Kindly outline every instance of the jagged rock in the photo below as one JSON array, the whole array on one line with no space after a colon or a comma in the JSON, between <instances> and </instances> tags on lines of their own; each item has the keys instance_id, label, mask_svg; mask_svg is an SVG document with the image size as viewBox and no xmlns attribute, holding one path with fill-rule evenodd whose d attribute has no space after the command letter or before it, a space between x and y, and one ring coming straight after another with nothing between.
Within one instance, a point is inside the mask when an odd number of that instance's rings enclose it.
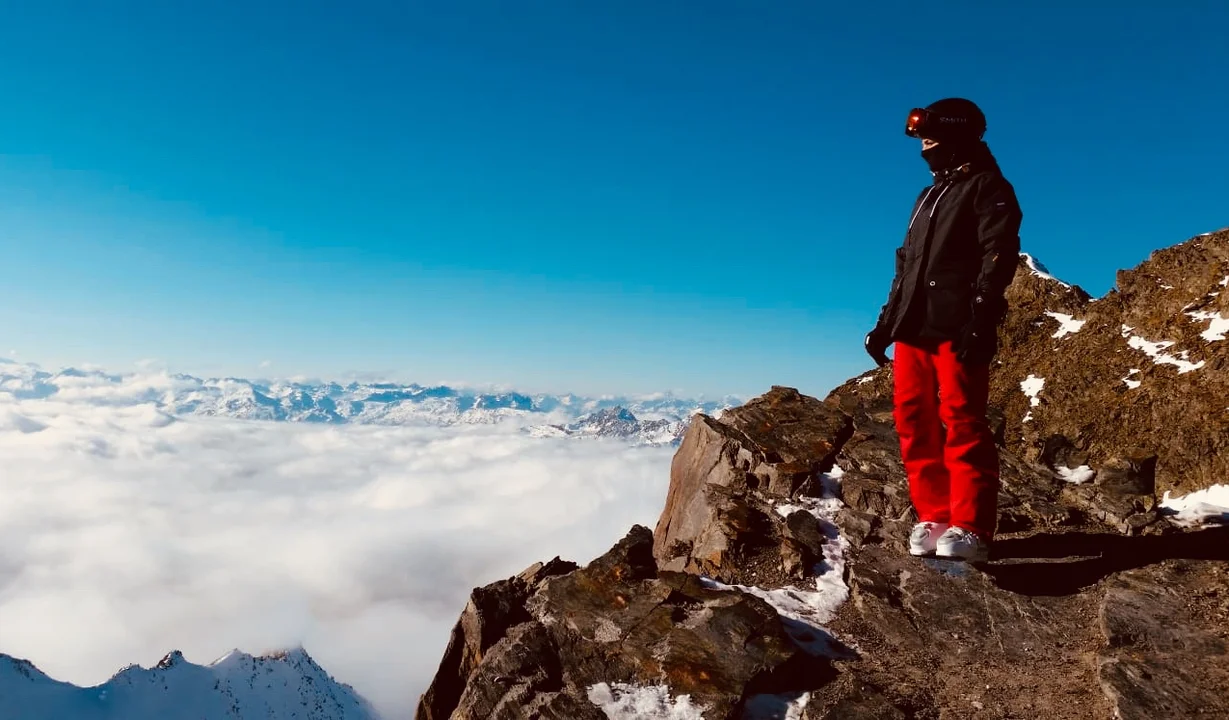
<instances>
[{"instance_id":1,"label":"jagged rock","mask_svg":"<svg viewBox=\"0 0 1229 720\"><path fill-rule=\"evenodd\" d=\"M546 563L536 563L520 573L516 576L530 588L536 588L541 581L547 578L572 572L579 567L576 563L562 560L557 556Z\"/></svg>"},{"instance_id":2,"label":"jagged rock","mask_svg":"<svg viewBox=\"0 0 1229 720\"><path fill-rule=\"evenodd\" d=\"M848 508L843 508L837 518L837 524L842 535L846 537L853 546L859 547L870 542L882 541L879 531L882 524L880 517L872 513L862 512Z\"/></svg>"},{"instance_id":3,"label":"jagged rock","mask_svg":"<svg viewBox=\"0 0 1229 720\"><path fill-rule=\"evenodd\" d=\"M1104 491L1122 495L1134 495L1154 497L1156 489L1156 468L1158 457L1154 454L1139 453L1125 457L1109 459L1098 473L1097 486Z\"/></svg>"},{"instance_id":4,"label":"jagged rock","mask_svg":"<svg viewBox=\"0 0 1229 720\"><path fill-rule=\"evenodd\" d=\"M712 718L736 718L747 697L755 693L810 689L824 674L825 661L810 657L789 639L775 610L752 595L708 588L694 575L658 571L652 554L653 538L648 528L636 527L610 551L582 569L567 571L564 563L553 563L560 572L543 577L538 567L477 592L454 632L455 644L464 650L454 654L452 645L431 688L420 701L417 717L462 720L540 718L602 718L602 714L587 700L588 689L600 683L626 683L640 686L665 685L676 695L689 695ZM541 578L535 586L524 581L525 575Z\"/></svg>"},{"instance_id":5,"label":"jagged rock","mask_svg":"<svg viewBox=\"0 0 1229 720\"><path fill-rule=\"evenodd\" d=\"M811 576L813 567L822 559L823 547L826 540L824 531L819 521L811 512L800 509L789 514L785 519L782 535L781 554L784 572L791 578L801 580Z\"/></svg>"},{"instance_id":6,"label":"jagged rock","mask_svg":"<svg viewBox=\"0 0 1229 720\"><path fill-rule=\"evenodd\" d=\"M657 525L654 553L663 569L707 575L729 583L761 584L788 576L801 577L819 553L814 532L806 542L799 539L800 529L787 529L785 520L774 511L774 504L802 493L821 495L823 489L812 484L820 474L832 467L835 454L851 432L851 418L837 407L803 395L793 388L774 387L770 392L722 415L721 421L705 416L696 417L673 460L666 506ZM801 517L794 524L809 522Z\"/></svg>"},{"instance_id":7,"label":"jagged rock","mask_svg":"<svg viewBox=\"0 0 1229 720\"><path fill-rule=\"evenodd\" d=\"M913 511L905 483L879 480L854 472L847 472L842 483L842 499L851 507L882 518L903 519L910 517Z\"/></svg>"},{"instance_id":8,"label":"jagged rock","mask_svg":"<svg viewBox=\"0 0 1229 720\"><path fill-rule=\"evenodd\" d=\"M453 628L445 654L434 680L420 701L416 713L416 720L443 720L449 718L486 653L493 645L505 636L510 628L530 619L523 606L530 590L530 584L520 576L475 589L457 624ZM521 574L535 576L544 568L536 566Z\"/></svg>"},{"instance_id":9,"label":"jagged rock","mask_svg":"<svg viewBox=\"0 0 1229 720\"><path fill-rule=\"evenodd\" d=\"M1136 534L1157 520L1155 510L1156 504L1154 496L1138 496L1110 491L1097 486L1075 486L1064 489L1063 497L1065 501L1082 510L1086 515L1115 529L1124 534Z\"/></svg>"}]
</instances>

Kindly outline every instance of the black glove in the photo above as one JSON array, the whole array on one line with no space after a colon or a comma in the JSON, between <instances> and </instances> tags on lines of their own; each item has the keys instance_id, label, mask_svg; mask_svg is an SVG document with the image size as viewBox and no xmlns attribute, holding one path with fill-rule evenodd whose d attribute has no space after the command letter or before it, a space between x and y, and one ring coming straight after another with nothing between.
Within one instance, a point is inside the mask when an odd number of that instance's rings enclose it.
<instances>
[{"instance_id":1,"label":"black glove","mask_svg":"<svg viewBox=\"0 0 1229 720\"><path fill-rule=\"evenodd\" d=\"M876 326L866 337L864 343L867 352L877 365L881 367L890 363L890 359L886 356L886 351L892 341L889 334L886 329Z\"/></svg>"},{"instance_id":2,"label":"black glove","mask_svg":"<svg viewBox=\"0 0 1229 720\"><path fill-rule=\"evenodd\" d=\"M993 300L979 294L973 298L971 319L963 329L961 335L954 348L958 359L962 363L987 365L992 361L997 351L997 326L1003 314L1003 302Z\"/></svg>"}]
</instances>

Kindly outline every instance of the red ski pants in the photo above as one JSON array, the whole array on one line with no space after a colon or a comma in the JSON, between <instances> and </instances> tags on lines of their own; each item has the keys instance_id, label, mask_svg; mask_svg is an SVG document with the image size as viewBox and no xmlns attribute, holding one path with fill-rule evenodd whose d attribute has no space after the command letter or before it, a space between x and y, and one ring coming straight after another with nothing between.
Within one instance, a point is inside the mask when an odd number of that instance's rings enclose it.
<instances>
[{"instance_id":1,"label":"red ski pants","mask_svg":"<svg viewBox=\"0 0 1229 720\"><path fill-rule=\"evenodd\" d=\"M924 348L897 341L894 356L894 413L912 500L920 520L953 524L989 540L996 528L999 484L999 458L986 415L989 390L989 366L960 363L950 342L942 342L935 348Z\"/></svg>"}]
</instances>

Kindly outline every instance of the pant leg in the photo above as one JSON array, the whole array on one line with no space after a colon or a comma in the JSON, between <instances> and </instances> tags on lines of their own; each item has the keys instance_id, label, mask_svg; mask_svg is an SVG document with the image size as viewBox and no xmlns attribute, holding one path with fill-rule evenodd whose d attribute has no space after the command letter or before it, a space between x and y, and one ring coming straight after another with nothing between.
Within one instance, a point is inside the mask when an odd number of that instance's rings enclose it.
<instances>
[{"instance_id":1,"label":"pant leg","mask_svg":"<svg viewBox=\"0 0 1229 720\"><path fill-rule=\"evenodd\" d=\"M894 415L901 446L901 454L907 475L911 498L920 520L945 523L950 522L949 503L949 479L943 456L943 437L940 424L937 380L934 355L925 349L897 341L894 356Z\"/></svg>"},{"instance_id":2,"label":"pant leg","mask_svg":"<svg viewBox=\"0 0 1229 720\"><path fill-rule=\"evenodd\" d=\"M951 523L987 539L992 538L996 528L999 482L999 457L986 415L989 390L989 365L960 363L950 343L942 343L938 349L936 363L939 391L940 415L945 426L944 459L950 479Z\"/></svg>"}]
</instances>

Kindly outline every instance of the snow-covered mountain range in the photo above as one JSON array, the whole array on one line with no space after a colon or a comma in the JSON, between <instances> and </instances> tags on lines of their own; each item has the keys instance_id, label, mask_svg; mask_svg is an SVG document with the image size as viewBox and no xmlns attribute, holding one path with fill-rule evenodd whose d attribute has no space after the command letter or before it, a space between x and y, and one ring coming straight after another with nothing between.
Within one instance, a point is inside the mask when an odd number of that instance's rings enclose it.
<instances>
[{"instance_id":1,"label":"snow-covered mountain range","mask_svg":"<svg viewBox=\"0 0 1229 720\"><path fill-rule=\"evenodd\" d=\"M663 418L651 420L639 419L632 411L620 406L600 410L571 423L533 426L529 430L530 434L539 437L580 437L617 438L650 445L678 444L690 423L690 417L696 410L684 417ZM708 413L716 415L721 414L705 408Z\"/></svg>"},{"instance_id":2,"label":"snow-covered mountain range","mask_svg":"<svg viewBox=\"0 0 1229 720\"><path fill-rule=\"evenodd\" d=\"M432 425L507 422L519 423L536 436L617 437L655 445L675 441L696 411L713 414L742 402L732 395L717 399L685 398L666 393L635 397L585 397L573 394L528 394L511 391L483 391L457 387L375 382L303 382L233 378L204 378L163 372L116 374L94 369L66 368L49 372L36 365L0 360L0 393L19 399L69 400L104 405L151 405L172 416L217 416L253 420L342 424L347 423L395 425L423 424Z\"/></svg>"},{"instance_id":3,"label":"snow-covered mountain range","mask_svg":"<svg viewBox=\"0 0 1229 720\"><path fill-rule=\"evenodd\" d=\"M0 715L8 720L47 720L55 718L78 720L187 720L235 718L263 718L267 720L375 720L377 713L350 686L336 682L302 649L256 657L235 650L207 666L192 664L178 652L171 652L152 668L129 666L101 685L85 688L52 679L28 662L0 653Z\"/></svg>"}]
</instances>

